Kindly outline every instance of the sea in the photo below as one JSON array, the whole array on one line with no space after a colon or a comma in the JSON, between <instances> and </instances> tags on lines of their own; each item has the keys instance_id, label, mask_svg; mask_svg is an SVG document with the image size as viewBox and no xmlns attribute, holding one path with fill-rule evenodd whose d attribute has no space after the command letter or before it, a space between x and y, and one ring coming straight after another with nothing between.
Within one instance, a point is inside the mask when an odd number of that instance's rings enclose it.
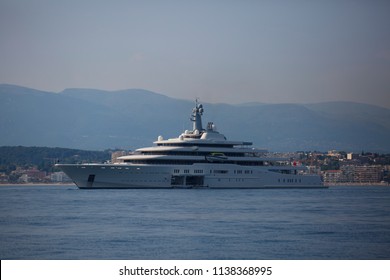
<instances>
[{"instance_id":1,"label":"sea","mask_svg":"<svg viewBox=\"0 0 390 280\"><path fill-rule=\"evenodd\" d=\"M326 189L262 189L250 190L246 189L220 190L207 189L125 190L80 190L76 186L42 185L26 186L0 186L0 259L5 260L146 260L334 260L369 260L390 259L390 187L376 186L337 186Z\"/></svg>"}]
</instances>

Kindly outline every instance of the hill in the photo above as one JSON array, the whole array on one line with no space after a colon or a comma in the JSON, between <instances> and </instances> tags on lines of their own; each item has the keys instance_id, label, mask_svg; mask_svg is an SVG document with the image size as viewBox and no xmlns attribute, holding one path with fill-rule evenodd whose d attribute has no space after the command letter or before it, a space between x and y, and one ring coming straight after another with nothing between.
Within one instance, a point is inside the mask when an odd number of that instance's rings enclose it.
<instances>
[{"instance_id":1,"label":"hill","mask_svg":"<svg viewBox=\"0 0 390 280\"><path fill-rule=\"evenodd\" d=\"M6 172L8 175L10 171L15 169L17 166L26 168L32 166L37 166L39 170L50 171L53 169L53 164L58 162L65 163L101 162L103 162L111 159L111 155L109 151L88 151L72 149L60 148L36 147L11 146L13 147L4 146L0 148L0 172Z\"/></svg>"},{"instance_id":2,"label":"hill","mask_svg":"<svg viewBox=\"0 0 390 280\"><path fill-rule=\"evenodd\" d=\"M0 85L0 146L37 146L60 147L91 150L102 150L110 148L121 148L132 149L150 145L160 134L165 138L176 137L185 129L191 129L189 117L195 102L170 98L160 94L140 89L132 89L112 92L92 89L67 89L59 93L46 92L12 85ZM218 104L203 104L205 109L204 122L213 121L221 133L225 134L228 139L252 141L256 147L265 148L274 151L319 150L324 151L332 149L359 152L363 150L384 153L390 152L390 109L365 104L346 102L332 102L313 104L280 104L248 103L240 105Z\"/></svg>"}]
</instances>

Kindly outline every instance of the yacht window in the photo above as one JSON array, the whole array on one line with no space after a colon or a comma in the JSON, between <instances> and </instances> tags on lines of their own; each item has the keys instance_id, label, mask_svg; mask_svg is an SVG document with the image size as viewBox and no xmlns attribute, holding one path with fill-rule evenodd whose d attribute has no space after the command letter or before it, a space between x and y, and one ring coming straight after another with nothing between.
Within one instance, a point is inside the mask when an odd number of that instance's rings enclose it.
<instances>
[{"instance_id":1,"label":"yacht window","mask_svg":"<svg viewBox=\"0 0 390 280\"><path fill-rule=\"evenodd\" d=\"M228 170L214 170L214 173L220 174L224 174L228 173Z\"/></svg>"}]
</instances>

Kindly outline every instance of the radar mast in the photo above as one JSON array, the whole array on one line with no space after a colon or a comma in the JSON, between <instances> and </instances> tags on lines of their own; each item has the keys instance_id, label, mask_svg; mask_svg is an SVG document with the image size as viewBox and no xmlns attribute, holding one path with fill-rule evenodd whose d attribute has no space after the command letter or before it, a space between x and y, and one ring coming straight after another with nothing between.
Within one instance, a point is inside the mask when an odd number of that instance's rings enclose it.
<instances>
[{"instance_id":1,"label":"radar mast","mask_svg":"<svg viewBox=\"0 0 390 280\"><path fill-rule=\"evenodd\" d=\"M191 118L192 123L193 121L193 132L198 131L199 133L203 131L202 122L201 115L202 117L203 112L203 108L202 104L198 103L198 98L196 98L195 103L195 109L194 107L192 113Z\"/></svg>"}]
</instances>

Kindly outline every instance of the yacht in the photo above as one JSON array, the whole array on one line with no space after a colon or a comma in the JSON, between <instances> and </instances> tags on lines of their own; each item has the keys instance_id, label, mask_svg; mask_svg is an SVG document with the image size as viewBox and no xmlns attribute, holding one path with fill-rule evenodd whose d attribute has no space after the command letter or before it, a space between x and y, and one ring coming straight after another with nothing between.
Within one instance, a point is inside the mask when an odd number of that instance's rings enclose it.
<instances>
[{"instance_id":1,"label":"yacht","mask_svg":"<svg viewBox=\"0 0 390 280\"><path fill-rule=\"evenodd\" d=\"M253 148L251 142L227 140L225 136L217 131L216 126L210 121L204 129L202 124L203 106L196 100L191 116L193 124L192 130L186 130L176 138L166 139L161 136L154 142L154 146L137 149L133 152L118 158L120 162L99 164L95 163L83 164L55 164L69 176L80 189L121 188L207 188L244 188L248 189L265 188L325 188L320 176L316 174L311 174L307 167L296 164L285 158L270 157L266 150Z\"/></svg>"}]
</instances>

